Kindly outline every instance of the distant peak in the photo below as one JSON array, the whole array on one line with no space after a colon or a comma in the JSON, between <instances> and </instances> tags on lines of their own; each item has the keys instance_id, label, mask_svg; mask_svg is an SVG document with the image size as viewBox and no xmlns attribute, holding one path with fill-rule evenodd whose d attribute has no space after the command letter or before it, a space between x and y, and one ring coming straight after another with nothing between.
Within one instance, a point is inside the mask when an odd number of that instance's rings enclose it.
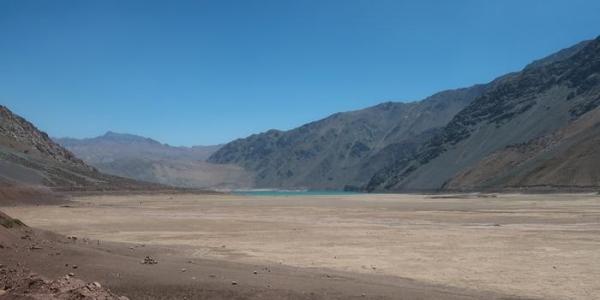
<instances>
[{"instance_id":1,"label":"distant peak","mask_svg":"<svg viewBox=\"0 0 600 300\"><path fill-rule=\"evenodd\" d=\"M153 139L137 135L125 133L120 133L112 131L108 131L103 135L97 138L102 139L106 139L115 141L120 142L143 142L157 144L161 144L161 143Z\"/></svg>"},{"instance_id":2,"label":"distant peak","mask_svg":"<svg viewBox=\"0 0 600 300\"><path fill-rule=\"evenodd\" d=\"M600 36L594 40L586 40L564 49L560 50L545 57L534 61L526 66L525 70L548 65L558 61L566 60L580 51L590 44L600 42Z\"/></svg>"},{"instance_id":3,"label":"distant peak","mask_svg":"<svg viewBox=\"0 0 600 300\"><path fill-rule=\"evenodd\" d=\"M386 102L385 102L375 105L374 108L385 110L389 110L395 108L395 107L404 105L406 103L398 102L388 101Z\"/></svg>"},{"instance_id":4,"label":"distant peak","mask_svg":"<svg viewBox=\"0 0 600 300\"><path fill-rule=\"evenodd\" d=\"M105 137L123 137L132 136L139 137L131 134L119 133L112 131L108 131L102 136Z\"/></svg>"}]
</instances>

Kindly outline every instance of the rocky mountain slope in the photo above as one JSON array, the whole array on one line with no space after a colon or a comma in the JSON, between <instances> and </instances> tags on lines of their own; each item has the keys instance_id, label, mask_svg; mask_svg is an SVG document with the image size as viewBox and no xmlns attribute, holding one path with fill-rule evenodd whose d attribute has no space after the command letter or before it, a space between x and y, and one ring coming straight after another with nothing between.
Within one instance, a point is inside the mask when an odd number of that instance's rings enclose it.
<instances>
[{"instance_id":1,"label":"rocky mountain slope","mask_svg":"<svg viewBox=\"0 0 600 300\"><path fill-rule=\"evenodd\" d=\"M50 139L47 134L39 130L32 124L23 118L14 114L6 107L0 105L0 185L20 194L23 186L47 187L56 190L83 190L144 189L162 188L162 186L150 184L104 174L89 166L70 152Z\"/></svg>"},{"instance_id":2,"label":"rocky mountain slope","mask_svg":"<svg viewBox=\"0 0 600 300\"><path fill-rule=\"evenodd\" d=\"M148 138L135 135L108 132L102 136L86 139L59 138L53 139L92 166L105 173L146 181L184 187L205 188L235 188L252 186L252 174L239 166L214 164L204 162L210 155L221 147L220 145L212 146L177 147L170 146Z\"/></svg>"},{"instance_id":3,"label":"rocky mountain slope","mask_svg":"<svg viewBox=\"0 0 600 300\"><path fill-rule=\"evenodd\" d=\"M396 103L390 102L360 110L335 114L321 120L287 131L273 130L234 141L224 146L211 156L208 161L220 164L236 164L256 173L256 186L261 187L297 188L301 187L337 189L352 186L357 186L368 180L372 173L396 155L394 151L381 151L391 145L414 145L424 140L438 128L444 126L454 115L487 89L487 85L478 85L468 88L441 92L422 101L409 103Z\"/></svg>"},{"instance_id":4,"label":"rocky mountain slope","mask_svg":"<svg viewBox=\"0 0 600 300\"><path fill-rule=\"evenodd\" d=\"M600 185L600 109L596 108L589 112L584 114L572 123L552 134L533 139L525 143L510 145L489 155L473 166L461 172L445 184L444 188L452 190L501 189L522 188L541 190L566 189L583 189L588 188L597 189Z\"/></svg>"},{"instance_id":5,"label":"rocky mountain slope","mask_svg":"<svg viewBox=\"0 0 600 300\"><path fill-rule=\"evenodd\" d=\"M89 169L91 170L83 161L77 158L70 152L51 140L46 133L40 131L32 124L21 117L12 113L8 108L0 105L0 146L16 151L21 152L33 158L48 159L56 162Z\"/></svg>"},{"instance_id":6,"label":"rocky mountain slope","mask_svg":"<svg viewBox=\"0 0 600 300\"><path fill-rule=\"evenodd\" d=\"M513 187L529 187L543 185L558 187L599 186L600 171L594 168L597 162L594 152L597 147L596 109L600 104L600 38L561 51L559 55L550 56L547 62L537 62L527 67L521 72L504 77L460 112L439 132L430 140L419 147L415 154L400 158L378 172L367 185L368 191L381 191L455 189L471 189Z\"/></svg>"},{"instance_id":7,"label":"rocky mountain slope","mask_svg":"<svg viewBox=\"0 0 600 300\"><path fill-rule=\"evenodd\" d=\"M536 139L554 134L595 108L600 102L597 98L598 73L596 69L599 39L583 42L533 62L521 71L504 75L487 84L439 93L421 101L409 103L386 103L358 111L335 114L327 118L287 131L273 130L234 141L224 146L209 158L209 162L235 164L256 173L256 183L258 187L330 189L357 188L373 191L416 191L421 190L493 188L524 185L525 181L513 179L494 180L492 175L486 173L489 166L480 161L495 152L496 159L504 154L496 152L512 145L535 143ZM575 182L554 177L552 185L594 185L593 174L590 178ZM532 182L526 185L547 184L551 181ZM481 178L466 174L487 174ZM590 129L586 134L593 136L594 131Z\"/></svg>"}]
</instances>

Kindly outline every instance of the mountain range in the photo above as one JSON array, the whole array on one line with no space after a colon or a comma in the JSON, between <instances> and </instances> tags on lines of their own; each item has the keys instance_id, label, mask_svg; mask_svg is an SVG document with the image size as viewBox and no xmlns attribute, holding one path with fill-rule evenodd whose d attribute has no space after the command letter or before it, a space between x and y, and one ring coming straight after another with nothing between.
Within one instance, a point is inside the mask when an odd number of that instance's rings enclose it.
<instances>
[{"instance_id":1,"label":"mountain range","mask_svg":"<svg viewBox=\"0 0 600 300\"><path fill-rule=\"evenodd\" d=\"M176 147L161 143L152 139L130 134L110 132L94 138L81 139L67 138L53 138L56 142L60 144L90 165L105 173L120 176L132 178L138 180L182 187L205 188L237 188L253 186L252 175L239 166L228 164L213 164L204 162L212 153L219 149L221 145L210 146Z\"/></svg>"},{"instance_id":2,"label":"mountain range","mask_svg":"<svg viewBox=\"0 0 600 300\"><path fill-rule=\"evenodd\" d=\"M209 158L209 162L218 163L236 164L254 172L257 187L338 189L348 186L358 186L369 180L371 173L387 164L389 160L405 152L411 152L415 146L426 140L442 126L448 123L452 117L488 88L485 84L468 88L442 92L421 101L410 103L398 103L388 102L361 110L335 114L322 120L316 121L285 132L273 130L234 141L222 147Z\"/></svg>"},{"instance_id":3,"label":"mountain range","mask_svg":"<svg viewBox=\"0 0 600 300\"><path fill-rule=\"evenodd\" d=\"M543 63L537 62L520 72L506 76L496 81L493 88L480 96L458 114L431 139L422 145L415 154L397 160L375 174L367 185L369 191L402 190L469 189L498 188L536 188L548 189L568 187L584 187L595 188L599 186L600 170L586 173L574 169L580 176L574 178L556 177L552 180L532 180L549 176L548 159L574 159L575 151L566 156L563 147L568 147L567 143L577 143L577 137L571 136L572 127L586 127L582 134L591 133L600 120L592 117L600 102L600 38L563 51L558 55L552 55ZM527 150L529 157L514 161L505 157L499 162L497 156L510 153L518 148ZM540 140L549 139L554 141L540 148ZM588 153L595 144L591 143L583 151ZM500 163L490 170L491 160ZM526 173L527 182L513 177L520 177ZM592 118L589 122L579 121L581 117ZM593 155L578 158L588 161ZM587 163L596 163L592 159ZM512 172L513 176L505 177Z\"/></svg>"},{"instance_id":4,"label":"mountain range","mask_svg":"<svg viewBox=\"0 0 600 300\"><path fill-rule=\"evenodd\" d=\"M130 187L150 189L166 185L201 188L295 188L349 190L377 192L511 190L587 190L600 188L600 63L600 38L585 41L531 63L520 71L503 75L487 83L459 89L442 91L415 103L388 102L360 110L338 113L287 131L271 130L217 146L175 147L141 136L109 132L99 137L84 139L58 138L53 140L29 122L0 105L0 184L45 186L54 189L118 189Z\"/></svg>"},{"instance_id":5,"label":"mountain range","mask_svg":"<svg viewBox=\"0 0 600 300\"><path fill-rule=\"evenodd\" d=\"M523 70L501 76L491 82L466 88L441 92L420 101L409 103L386 103L362 110L335 114L324 119L287 131L272 130L228 143L209 157L208 162L223 164L235 164L255 173L256 187L280 188L355 189L380 192L393 191L467 190L521 188L551 189L564 188L597 188L600 184L600 174L594 149L598 148L597 131L597 107L600 103L600 38L589 41L585 41L529 64Z\"/></svg>"}]
</instances>

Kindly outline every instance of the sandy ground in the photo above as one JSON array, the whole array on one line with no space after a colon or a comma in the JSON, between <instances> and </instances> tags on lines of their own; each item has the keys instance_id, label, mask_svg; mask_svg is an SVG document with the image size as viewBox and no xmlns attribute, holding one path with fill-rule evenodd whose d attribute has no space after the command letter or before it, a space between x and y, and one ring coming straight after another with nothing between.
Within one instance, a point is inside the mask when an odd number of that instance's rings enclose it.
<instances>
[{"instance_id":1,"label":"sandy ground","mask_svg":"<svg viewBox=\"0 0 600 300\"><path fill-rule=\"evenodd\" d=\"M185 257L216 263L238 263L263 273L269 268L282 268L284 273L308 272L304 278L321 277L314 280L331 280L322 289L334 284L335 279L355 275L364 282L381 282L380 290L391 289L386 296L394 293L393 286L413 288L409 283L424 284L426 289L435 290L439 287L457 288L456 293L470 293L473 298L487 299L491 294L512 297L555 299L597 299L600 294L600 196L590 195L499 195L493 198L457 196L448 197L415 195L372 195L289 197L255 197L224 195L187 195L97 196L76 198L71 206L9 207L2 210L32 226L95 240L132 243L169 250L156 253L158 259L176 260ZM429 299L441 299L440 294L429 294ZM126 288L110 287L119 292L128 292ZM310 290L311 283L307 281L302 289ZM353 289L352 293L360 296L361 290ZM362 290L370 290L374 286L364 286ZM128 251L139 251L137 246ZM171 265L178 270L180 265Z\"/></svg>"}]
</instances>

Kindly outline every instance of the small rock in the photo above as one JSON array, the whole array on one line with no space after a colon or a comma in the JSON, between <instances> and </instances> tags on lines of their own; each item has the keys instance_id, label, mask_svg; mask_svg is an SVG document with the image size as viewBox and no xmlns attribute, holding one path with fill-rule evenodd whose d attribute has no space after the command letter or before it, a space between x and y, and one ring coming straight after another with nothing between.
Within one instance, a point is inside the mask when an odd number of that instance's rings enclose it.
<instances>
[{"instance_id":1,"label":"small rock","mask_svg":"<svg viewBox=\"0 0 600 300\"><path fill-rule=\"evenodd\" d=\"M182 267L181 272L186 272L187 271L184 267L183 269Z\"/></svg>"},{"instance_id":2,"label":"small rock","mask_svg":"<svg viewBox=\"0 0 600 300\"><path fill-rule=\"evenodd\" d=\"M69 278L70 277L74 277L76 275L73 273L68 273Z\"/></svg>"},{"instance_id":3,"label":"small rock","mask_svg":"<svg viewBox=\"0 0 600 300\"><path fill-rule=\"evenodd\" d=\"M0 296L2 296L6 294L8 292L4 291L6 290L0 289Z\"/></svg>"},{"instance_id":4,"label":"small rock","mask_svg":"<svg viewBox=\"0 0 600 300\"><path fill-rule=\"evenodd\" d=\"M254 271L253 274L256 275L259 273L256 271Z\"/></svg>"},{"instance_id":5,"label":"small rock","mask_svg":"<svg viewBox=\"0 0 600 300\"><path fill-rule=\"evenodd\" d=\"M366 294L362 293L364 294L361 294L361 297L366 297Z\"/></svg>"},{"instance_id":6,"label":"small rock","mask_svg":"<svg viewBox=\"0 0 600 300\"><path fill-rule=\"evenodd\" d=\"M74 269L78 269L78 265L73 265L72 268Z\"/></svg>"},{"instance_id":7,"label":"small rock","mask_svg":"<svg viewBox=\"0 0 600 300\"><path fill-rule=\"evenodd\" d=\"M231 284L235 286L236 285L238 285L238 282L236 281L232 281Z\"/></svg>"},{"instance_id":8,"label":"small rock","mask_svg":"<svg viewBox=\"0 0 600 300\"><path fill-rule=\"evenodd\" d=\"M97 282L93 282L92 285L97 288L101 288L101 284Z\"/></svg>"},{"instance_id":9,"label":"small rock","mask_svg":"<svg viewBox=\"0 0 600 300\"><path fill-rule=\"evenodd\" d=\"M210 274L209 277L214 278L217 276L213 274Z\"/></svg>"},{"instance_id":10,"label":"small rock","mask_svg":"<svg viewBox=\"0 0 600 300\"><path fill-rule=\"evenodd\" d=\"M140 263L145 264L153 265L158 263L158 261L149 256L146 256L142 262Z\"/></svg>"}]
</instances>

